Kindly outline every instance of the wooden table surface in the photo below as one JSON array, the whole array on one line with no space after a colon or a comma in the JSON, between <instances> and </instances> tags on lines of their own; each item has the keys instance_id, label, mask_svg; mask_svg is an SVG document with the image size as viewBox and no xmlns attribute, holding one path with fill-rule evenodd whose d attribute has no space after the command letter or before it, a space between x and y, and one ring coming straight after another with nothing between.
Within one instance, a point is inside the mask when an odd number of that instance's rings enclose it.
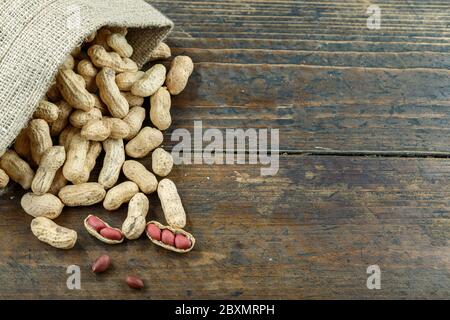
<instances>
[{"instance_id":1,"label":"wooden table surface","mask_svg":"<svg viewBox=\"0 0 450 320\"><path fill-rule=\"evenodd\" d=\"M173 127L165 135L165 145L171 148L170 135L175 128L192 129L194 120L203 120L203 128L278 128L280 132L280 168L277 175L265 178L260 175L261 165L177 165L171 176L178 186L188 214L188 229L198 240L195 250L186 255L177 255L156 247L144 238L117 246L107 246L88 236L81 221L90 213L95 213L120 227L127 208L109 214L101 206L66 209L57 222L76 229L79 235L77 246L71 251L59 251L37 241L28 229L31 219L20 207L21 190L13 184L0 198L0 298L38 298L61 299L97 298L120 299L255 299L450 298L450 292L450 31L448 25L450 10L448 0L376 0L381 9L381 30L369 30L366 25L369 1L287 0L233 1L227 0L179 1L150 1L177 24L168 41L175 54L188 54L195 62L195 71L185 92L173 100ZM111 255L115 266L107 274L95 276L89 271L90 263L105 251ZM81 267L81 290L68 290L66 269L70 264ZM129 272L145 278L147 288L141 292L130 291L122 280ZM378 265L381 270L381 290L369 290L366 285L369 265ZM150 219L163 220L158 199L152 195Z\"/></svg>"}]
</instances>

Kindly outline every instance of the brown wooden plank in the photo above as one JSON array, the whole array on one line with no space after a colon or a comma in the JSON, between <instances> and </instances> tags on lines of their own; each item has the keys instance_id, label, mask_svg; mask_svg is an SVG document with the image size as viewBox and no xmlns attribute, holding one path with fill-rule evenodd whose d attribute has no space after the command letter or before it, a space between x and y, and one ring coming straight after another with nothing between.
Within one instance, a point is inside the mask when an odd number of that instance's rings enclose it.
<instances>
[{"instance_id":1,"label":"brown wooden plank","mask_svg":"<svg viewBox=\"0 0 450 320\"><path fill-rule=\"evenodd\" d=\"M446 69L450 68L450 54L438 52L338 52L316 51L284 50L258 49L236 49L214 48L213 49L201 48L201 43L195 43L191 41L188 48L181 47L177 47L177 41L170 38L168 42L174 55L186 54L192 57L195 61L213 63L242 64L275 64L320 66L339 67L358 67L363 66L367 68L382 68L405 69L415 68L434 69Z\"/></svg>"},{"instance_id":2,"label":"brown wooden plank","mask_svg":"<svg viewBox=\"0 0 450 320\"><path fill-rule=\"evenodd\" d=\"M428 153L449 151L448 136L449 119L450 75L449 70L336 67L323 67L299 65L285 65L209 63L197 62L195 71L185 92L173 99L173 111L174 125L165 135L166 144L170 145L172 129L186 128L191 131L195 120L201 120L204 128L218 128L222 130L238 128L278 128L280 132L280 151L310 151L318 150L358 152L362 151L377 152L409 152Z\"/></svg>"},{"instance_id":3,"label":"brown wooden plank","mask_svg":"<svg viewBox=\"0 0 450 320\"><path fill-rule=\"evenodd\" d=\"M443 159L425 159L305 156L282 156L278 176L260 177L260 166L215 165L177 166L172 176L178 186L189 216L187 229L197 236L198 245L192 253L181 256L157 248L144 238L116 246L108 246L89 236L82 226L82 221L87 214L96 213L117 227L123 221L126 209L122 208L116 212L107 212L100 207L66 209L56 222L79 231L79 242L72 251L59 251L37 241L28 229L31 218L20 209L20 193L17 187L10 188L0 199L0 298L87 298L136 299L205 298L271 298L275 299L324 298L446 298L450 295L449 204L450 193L446 187L450 178L450 162ZM105 251L114 259L114 268L105 275L94 276L89 270L89 263ZM82 291L71 291L66 289L66 267L72 264L80 265L82 272ZM382 271L382 290L367 290L366 285L366 267L377 263ZM137 273L146 280L147 288L144 292L132 292L122 282L127 273ZM149 218L162 220L159 201L152 195Z\"/></svg>"},{"instance_id":4,"label":"brown wooden plank","mask_svg":"<svg viewBox=\"0 0 450 320\"><path fill-rule=\"evenodd\" d=\"M186 128L192 131L193 120L202 120L204 128L218 128L224 131L228 128L280 128L280 151L301 152L419 154L449 154L448 138L450 83L449 71L450 63L447 19L450 14L445 2L433 2L411 1L406 4L401 1L383 1L378 3L382 9L382 30L369 30L365 25L367 3L351 0L343 2L321 1L174 1L150 1L175 21L177 29L168 40L176 55L185 54L192 56L196 64L196 70L185 93L173 99L174 128ZM171 130L166 134L166 144L170 147Z\"/></svg>"},{"instance_id":5,"label":"brown wooden plank","mask_svg":"<svg viewBox=\"0 0 450 320\"><path fill-rule=\"evenodd\" d=\"M201 38L228 38L232 37L276 39L285 38L296 39L311 35L334 35L334 40L341 42L346 35L358 35L362 38L373 36L386 37L394 37L420 36L425 37L429 40L448 35L447 21L450 13L448 7L445 3L434 4L428 2L414 1L393 3L389 1L377 2L382 11L382 31L369 30L366 26L367 17L366 10L370 3L358 1L347 1L339 3L327 1L290 1L265 3L234 1L152 1L153 4L165 12L176 22L178 26L193 37ZM404 41L409 43L420 42L418 38Z\"/></svg>"},{"instance_id":6,"label":"brown wooden plank","mask_svg":"<svg viewBox=\"0 0 450 320\"><path fill-rule=\"evenodd\" d=\"M450 70L420 69L367 68L363 67L326 67L302 65L260 65L209 63L199 62L192 81L182 97L178 96L173 99L180 106L223 106L270 107L296 104L300 107L318 107L326 105L373 105L377 106L415 104L426 106L435 105L449 105L448 99L450 95Z\"/></svg>"},{"instance_id":7,"label":"brown wooden plank","mask_svg":"<svg viewBox=\"0 0 450 320\"><path fill-rule=\"evenodd\" d=\"M189 43L193 43L197 46L204 48L214 48L218 49L222 48L226 49L233 48L258 49L291 50L342 52L414 52L418 51L423 52L448 52L450 46L447 41L443 43L423 42L399 42L371 41L371 39L355 40L351 39L342 41L316 40L303 39L300 37L293 39L285 39L271 38L267 39L249 38L226 38L214 37L198 39L192 38L187 32L182 33L174 33L170 39L171 43L181 47L189 47ZM408 38L414 40L414 38L408 36Z\"/></svg>"}]
</instances>

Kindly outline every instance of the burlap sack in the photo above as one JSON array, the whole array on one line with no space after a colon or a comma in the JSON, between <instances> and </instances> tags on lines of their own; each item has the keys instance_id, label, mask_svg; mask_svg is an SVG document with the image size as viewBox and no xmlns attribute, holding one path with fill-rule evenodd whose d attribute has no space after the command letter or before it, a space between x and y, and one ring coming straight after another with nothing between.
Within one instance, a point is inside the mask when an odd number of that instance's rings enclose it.
<instances>
[{"instance_id":1,"label":"burlap sack","mask_svg":"<svg viewBox=\"0 0 450 320\"><path fill-rule=\"evenodd\" d=\"M116 26L126 26L131 28L127 37L134 50L133 58L140 67L147 62L147 58L152 49L166 36L173 26L172 22L143 0L1 0L0 5L0 155L11 145L15 138L31 117L37 104L44 96L54 78L59 66L73 49L81 44L87 35L105 25Z\"/></svg>"}]
</instances>

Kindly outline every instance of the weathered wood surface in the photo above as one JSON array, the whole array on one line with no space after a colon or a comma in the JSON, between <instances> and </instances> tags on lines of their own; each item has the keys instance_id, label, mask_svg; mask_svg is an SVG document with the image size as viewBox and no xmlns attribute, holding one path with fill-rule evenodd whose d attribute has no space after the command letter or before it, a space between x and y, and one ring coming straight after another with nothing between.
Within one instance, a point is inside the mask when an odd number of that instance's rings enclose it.
<instances>
[{"instance_id":1,"label":"weathered wood surface","mask_svg":"<svg viewBox=\"0 0 450 320\"><path fill-rule=\"evenodd\" d=\"M381 30L370 30L366 27L368 2L363 1L151 1L154 5L175 21L177 28L169 40L176 54L184 53L193 57L196 64L194 78L185 94L175 99L177 126L190 127L193 119L202 119L204 127L248 127L280 127L280 150L287 151L369 152L427 154L449 154L450 56L448 20L450 9L447 1L378 1L381 10Z\"/></svg>"},{"instance_id":2,"label":"weathered wood surface","mask_svg":"<svg viewBox=\"0 0 450 320\"><path fill-rule=\"evenodd\" d=\"M318 156L282 156L279 175L271 178L261 178L258 166L178 166L173 174L189 215L187 229L197 237L198 245L190 254L180 256L156 247L144 238L117 246L106 246L86 233L81 223L88 213L95 212L116 226L120 225L126 213L125 207L109 214L98 205L88 210L78 208L67 209L57 222L79 230L79 240L75 248L68 252L53 249L35 239L29 229L30 218L20 210L20 193L15 188L1 198L2 218L0 224L0 268L1 298L109 298L113 299L136 298L162 299L179 298L270 298L274 299L327 298L446 298L450 295L449 200L450 162L444 159L379 158ZM89 271L89 263L105 251L114 259L114 268L106 274L95 276ZM71 291L66 288L66 267L72 264L80 265L82 274L82 291ZM366 267L377 263L382 271L382 290L368 290L366 286ZM127 273L136 273L146 280L147 290L137 293L128 289L122 280ZM161 219L162 215L157 199L152 196L149 218Z\"/></svg>"},{"instance_id":3,"label":"weathered wood surface","mask_svg":"<svg viewBox=\"0 0 450 320\"><path fill-rule=\"evenodd\" d=\"M20 209L21 190L14 184L0 198L0 299L55 298L146 299L200 298L265 299L449 298L450 293L449 202L450 160L435 158L401 158L394 155L449 155L450 65L448 19L450 15L448 1L377 1L382 10L382 30L366 29L366 1L268 1L174 1L149 1L174 20L177 28L168 40L175 53L193 56L197 67L185 92L173 100L174 127L165 134L165 145L171 148L170 135L175 128L192 129L193 120L202 120L204 128L279 128L281 157L279 173L273 177L260 177L260 165L178 165L171 176L178 186L188 214L188 229L199 241L194 251L182 256L157 248L144 238L117 246L107 246L88 235L81 222L91 212L120 227L126 213L126 207L110 214L101 207L66 209L57 222L77 230L80 239L73 251L59 251L37 241L28 229L31 218ZM93 276L88 265L105 251L114 259L114 268L105 275ZM68 290L66 268L71 264L80 265L82 290ZM368 290L366 268L375 263L382 271L381 290ZM129 290L122 280L131 272L145 279L147 287L142 293ZM158 198L152 195L149 218L163 221ZM366 157L365 154L390 155L394 157ZM360 156L337 156L338 152Z\"/></svg>"}]
</instances>

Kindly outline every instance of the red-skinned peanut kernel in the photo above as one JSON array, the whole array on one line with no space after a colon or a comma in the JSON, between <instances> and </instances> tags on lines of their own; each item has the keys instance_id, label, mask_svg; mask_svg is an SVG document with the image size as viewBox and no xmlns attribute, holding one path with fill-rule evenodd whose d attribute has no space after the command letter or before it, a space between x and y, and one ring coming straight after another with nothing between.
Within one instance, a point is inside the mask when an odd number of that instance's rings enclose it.
<instances>
[{"instance_id":1,"label":"red-skinned peanut kernel","mask_svg":"<svg viewBox=\"0 0 450 320\"><path fill-rule=\"evenodd\" d=\"M176 245L175 244L175 236L170 230L166 229L162 231L161 236L161 241L166 244L172 246Z\"/></svg>"},{"instance_id":2,"label":"red-skinned peanut kernel","mask_svg":"<svg viewBox=\"0 0 450 320\"><path fill-rule=\"evenodd\" d=\"M89 225L90 226L98 232L103 229L107 227L105 223L98 218L94 216L90 216L87 221Z\"/></svg>"},{"instance_id":3,"label":"red-skinned peanut kernel","mask_svg":"<svg viewBox=\"0 0 450 320\"><path fill-rule=\"evenodd\" d=\"M142 289L144 286L144 282L140 278L133 276L127 276L126 281L127 284L130 288L135 289Z\"/></svg>"},{"instance_id":4,"label":"red-skinned peanut kernel","mask_svg":"<svg viewBox=\"0 0 450 320\"><path fill-rule=\"evenodd\" d=\"M147 227L147 234L153 239L159 241L161 240L161 230L154 224L149 224Z\"/></svg>"},{"instance_id":5,"label":"red-skinned peanut kernel","mask_svg":"<svg viewBox=\"0 0 450 320\"><path fill-rule=\"evenodd\" d=\"M119 231L112 228L107 227L100 230L100 235L101 235L105 238L112 240L120 240L123 238L123 234Z\"/></svg>"},{"instance_id":6,"label":"red-skinned peanut kernel","mask_svg":"<svg viewBox=\"0 0 450 320\"><path fill-rule=\"evenodd\" d=\"M100 256L94 263L92 266L92 271L95 273L101 273L105 271L109 268L111 264L111 260L109 256L105 254L105 255Z\"/></svg>"},{"instance_id":7,"label":"red-skinned peanut kernel","mask_svg":"<svg viewBox=\"0 0 450 320\"><path fill-rule=\"evenodd\" d=\"M177 249L181 249L185 250L190 248L191 246L191 241L185 236L181 234L177 234L175 237L175 246Z\"/></svg>"}]
</instances>

